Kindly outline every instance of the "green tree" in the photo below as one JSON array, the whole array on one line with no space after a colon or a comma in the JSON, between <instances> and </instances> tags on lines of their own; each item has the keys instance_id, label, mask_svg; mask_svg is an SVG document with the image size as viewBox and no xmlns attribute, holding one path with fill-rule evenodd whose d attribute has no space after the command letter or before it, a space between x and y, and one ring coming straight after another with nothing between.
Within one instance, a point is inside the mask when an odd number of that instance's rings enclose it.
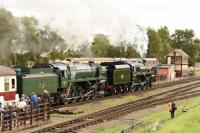
<instances>
[{"instance_id":1,"label":"green tree","mask_svg":"<svg viewBox=\"0 0 200 133\"><path fill-rule=\"evenodd\" d=\"M195 56L196 62L200 62L200 39L194 39L194 43L196 47L195 49L197 50L195 50L196 52Z\"/></svg>"},{"instance_id":2,"label":"green tree","mask_svg":"<svg viewBox=\"0 0 200 133\"><path fill-rule=\"evenodd\" d=\"M189 29L181 30L179 29L174 31L176 32L171 36L172 40L172 47L174 48L178 48L182 49L190 56L189 60L189 64L192 65L194 65L195 61L197 61L198 57L197 56L199 52L198 46L199 48L199 43L196 39L196 42L194 42L194 34L193 30Z\"/></svg>"},{"instance_id":3,"label":"green tree","mask_svg":"<svg viewBox=\"0 0 200 133\"><path fill-rule=\"evenodd\" d=\"M79 51L77 51L69 49L66 53L65 52L66 57L77 57L77 58L82 56L80 55Z\"/></svg>"},{"instance_id":4,"label":"green tree","mask_svg":"<svg viewBox=\"0 0 200 133\"><path fill-rule=\"evenodd\" d=\"M130 44L127 46L126 53L125 57L128 58L140 58L141 56L140 55L136 50L133 45Z\"/></svg>"},{"instance_id":5,"label":"green tree","mask_svg":"<svg viewBox=\"0 0 200 133\"><path fill-rule=\"evenodd\" d=\"M152 57L156 58L160 61L162 57L162 51L163 49L161 37L159 36L158 32L151 28L149 28L147 29L148 41L148 46L147 53L147 57Z\"/></svg>"},{"instance_id":6,"label":"green tree","mask_svg":"<svg viewBox=\"0 0 200 133\"><path fill-rule=\"evenodd\" d=\"M102 34L96 34L94 38L94 40L92 44L92 51L94 55L94 56L99 57L107 57L107 56L110 51L107 51L110 46L110 43L107 37L108 36L106 36Z\"/></svg>"},{"instance_id":7,"label":"green tree","mask_svg":"<svg viewBox=\"0 0 200 133\"><path fill-rule=\"evenodd\" d=\"M179 29L174 31L176 32L171 36L174 49L175 48L182 48L186 49L188 47L186 46L193 43L193 40L194 34L193 30L188 29L182 30Z\"/></svg>"},{"instance_id":8,"label":"green tree","mask_svg":"<svg viewBox=\"0 0 200 133\"><path fill-rule=\"evenodd\" d=\"M5 58L10 52L12 47L12 43L13 39L17 38L16 37L16 34L17 26L15 22L15 18L13 16L10 12L5 10L5 9L0 8L0 54L1 58Z\"/></svg>"},{"instance_id":9,"label":"green tree","mask_svg":"<svg viewBox=\"0 0 200 133\"><path fill-rule=\"evenodd\" d=\"M30 60L34 60L39 62L41 61L45 61L46 63L46 57L45 59L41 57L40 56L41 53L46 52L57 51L61 51L66 48L66 44L63 38L60 36L54 31L49 28L49 26L42 27L42 28L38 26L39 24L37 19L33 17L15 17L8 11L4 9L0 9L0 62L10 65L12 65L12 63L26 63L26 61ZM61 57L60 54L59 57Z\"/></svg>"},{"instance_id":10,"label":"green tree","mask_svg":"<svg viewBox=\"0 0 200 133\"><path fill-rule=\"evenodd\" d=\"M16 30L16 24L14 22L14 18L10 12L5 10L6 9L0 8L0 41L4 39L8 36L10 36L11 33L15 30Z\"/></svg>"},{"instance_id":11,"label":"green tree","mask_svg":"<svg viewBox=\"0 0 200 133\"><path fill-rule=\"evenodd\" d=\"M159 30L158 28L158 33L161 39L161 42L163 49L161 53L162 55L161 56L161 60L160 58L161 63L166 63L166 55L170 52L171 48L171 40L169 31L167 27L165 25L163 28L162 26Z\"/></svg>"},{"instance_id":12,"label":"green tree","mask_svg":"<svg viewBox=\"0 0 200 133\"><path fill-rule=\"evenodd\" d=\"M63 51L59 51L55 50L51 52L50 51L49 58L49 59L53 60L57 59L61 59L61 60L65 59L66 56L64 52Z\"/></svg>"}]
</instances>

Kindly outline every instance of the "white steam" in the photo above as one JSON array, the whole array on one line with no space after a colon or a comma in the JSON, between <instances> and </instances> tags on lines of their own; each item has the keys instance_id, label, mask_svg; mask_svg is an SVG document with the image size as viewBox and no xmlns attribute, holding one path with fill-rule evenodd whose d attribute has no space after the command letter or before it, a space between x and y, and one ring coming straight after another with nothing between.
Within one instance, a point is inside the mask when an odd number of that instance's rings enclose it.
<instances>
[{"instance_id":1,"label":"white steam","mask_svg":"<svg viewBox=\"0 0 200 133\"><path fill-rule=\"evenodd\" d=\"M31 16L31 15L36 17L42 25L48 25L55 30L64 38L68 46L76 48L85 41L92 42L94 35L98 33L102 33L108 36L111 42L114 46L117 42L125 40L132 43L137 43L138 45L137 47L141 54L145 52L147 48L147 39L145 29L139 29L137 25L139 24L136 13L137 10L131 10L136 8L134 4L130 4L127 0L112 1L106 0L57 0L19 0L6 0L1 3L3 7L12 12L16 16L22 16L24 15Z\"/></svg>"}]
</instances>

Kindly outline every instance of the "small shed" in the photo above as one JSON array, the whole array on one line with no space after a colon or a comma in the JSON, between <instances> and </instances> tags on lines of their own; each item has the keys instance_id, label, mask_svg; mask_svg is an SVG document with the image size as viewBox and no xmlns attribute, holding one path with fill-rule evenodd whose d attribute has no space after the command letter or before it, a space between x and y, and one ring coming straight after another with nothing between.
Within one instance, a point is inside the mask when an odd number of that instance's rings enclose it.
<instances>
[{"instance_id":1,"label":"small shed","mask_svg":"<svg viewBox=\"0 0 200 133\"><path fill-rule=\"evenodd\" d=\"M175 79L175 72L174 67L175 69L174 65L168 64L161 64L157 66L156 73L156 78L158 81L161 80L171 80Z\"/></svg>"},{"instance_id":2,"label":"small shed","mask_svg":"<svg viewBox=\"0 0 200 133\"><path fill-rule=\"evenodd\" d=\"M173 64L175 67L176 77L180 77L187 76L188 74L188 63L189 55L181 49L176 49L172 50L172 51L168 53L167 58L167 64Z\"/></svg>"}]
</instances>

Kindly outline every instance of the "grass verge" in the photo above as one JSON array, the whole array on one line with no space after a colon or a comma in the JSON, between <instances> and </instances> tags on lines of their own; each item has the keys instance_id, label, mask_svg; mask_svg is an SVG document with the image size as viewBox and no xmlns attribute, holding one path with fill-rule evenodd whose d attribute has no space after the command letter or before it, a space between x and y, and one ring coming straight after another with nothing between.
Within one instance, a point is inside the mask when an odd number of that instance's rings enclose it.
<instances>
[{"instance_id":1,"label":"grass verge","mask_svg":"<svg viewBox=\"0 0 200 133\"><path fill-rule=\"evenodd\" d=\"M118 131L123 129L129 125L121 125L115 124L117 125L114 125L102 128L96 128L98 129L94 132L97 133L114 133L118 132Z\"/></svg>"},{"instance_id":2,"label":"grass verge","mask_svg":"<svg viewBox=\"0 0 200 133\"><path fill-rule=\"evenodd\" d=\"M84 111L84 113L78 114L68 114L66 115L54 113L50 116L52 117L61 117L70 118L68 119L72 118L76 118L85 114L86 114L100 110L108 108L114 106L118 105L131 101L138 99L138 97L137 96L129 95L127 96L119 97L110 99L102 100L103 101L98 101L82 105L72 106L75 108L76 108L80 109Z\"/></svg>"},{"instance_id":3,"label":"grass verge","mask_svg":"<svg viewBox=\"0 0 200 133\"><path fill-rule=\"evenodd\" d=\"M139 133L148 133L152 132L152 130L152 128L155 122L159 122L160 124L160 128L159 126L158 130L154 131L153 132L160 133L196 133L200 132L200 112L199 114L200 106L200 97L194 97L189 99L177 102L176 105L177 103L178 110L176 111L176 115L174 119L170 119L170 115L168 111L167 110L167 104L165 107L161 108L161 110L145 116L141 118L140 119L144 122L145 126L145 127L134 130L134 132ZM187 107L188 111L186 112L182 112L183 107L185 110Z\"/></svg>"}]
</instances>

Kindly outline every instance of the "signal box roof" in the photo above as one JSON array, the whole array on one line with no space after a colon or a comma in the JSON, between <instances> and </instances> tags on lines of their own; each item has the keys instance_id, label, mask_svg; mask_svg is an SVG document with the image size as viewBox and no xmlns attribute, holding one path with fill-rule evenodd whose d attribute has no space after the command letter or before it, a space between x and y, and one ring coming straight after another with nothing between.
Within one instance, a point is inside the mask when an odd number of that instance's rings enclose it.
<instances>
[{"instance_id":1,"label":"signal box roof","mask_svg":"<svg viewBox=\"0 0 200 133\"><path fill-rule=\"evenodd\" d=\"M181 56L185 58L189 58L189 55L181 49L176 49L172 50L172 51L168 53L168 56Z\"/></svg>"}]
</instances>

